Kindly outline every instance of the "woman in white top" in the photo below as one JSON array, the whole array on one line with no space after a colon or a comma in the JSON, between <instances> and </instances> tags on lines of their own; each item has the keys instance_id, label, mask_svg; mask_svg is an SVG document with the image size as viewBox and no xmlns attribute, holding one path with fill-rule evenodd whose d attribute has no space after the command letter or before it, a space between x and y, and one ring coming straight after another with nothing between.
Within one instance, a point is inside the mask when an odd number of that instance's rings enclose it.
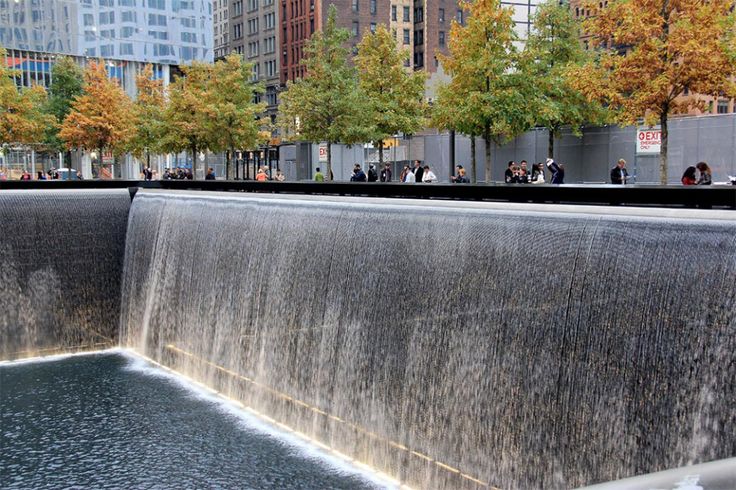
<instances>
[{"instance_id":1,"label":"woman in white top","mask_svg":"<svg viewBox=\"0 0 736 490\"><path fill-rule=\"evenodd\" d=\"M422 181L425 183L433 183L438 181L438 179L435 174L431 171L428 165L425 165L423 168L424 171L422 175Z\"/></svg>"},{"instance_id":2,"label":"woman in white top","mask_svg":"<svg viewBox=\"0 0 736 490\"><path fill-rule=\"evenodd\" d=\"M545 184L544 168L543 164L539 163L539 164L535 166L532 177L531 184Z\"/></svg>"},{"instance_id":3,"label":"woman in white top","mask_svg":"<svg viewBox=\"0 0 736 490\"><path fill-rule=\"evenodd\" d=\"M415 174L411 171L408 171L405 176L404 181L406 183L416 183L416 178Z\"/></svg>"}]
</instances>

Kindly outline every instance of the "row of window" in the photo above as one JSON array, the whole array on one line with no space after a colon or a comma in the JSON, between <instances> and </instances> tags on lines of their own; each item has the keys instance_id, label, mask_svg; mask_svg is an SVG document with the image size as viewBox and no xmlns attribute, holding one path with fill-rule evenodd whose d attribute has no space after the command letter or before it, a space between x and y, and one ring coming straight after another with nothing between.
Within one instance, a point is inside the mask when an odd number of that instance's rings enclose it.
<instances>
[{"instance_id":1,"label":"row of window","mask_svg":"<svg viewBox=\"0 0 736 490\"><path fill-rule=\"evenodd\" d=\"M258 16L247 20L247 31L248 35L258 34L260 25ZM263 16L264 26L264 30L275 29L275 13L268 13ZM233 26L233 39L239 39L243 37L242 23L238 23Z\"/></svg>"},{"instance_id":2,"label":"row of window","mask_svg":"<svg viewBox=\"0 0 736 490\"><path fill-rule=\"evenodd\" d=\"M264 40L264 49L263 54L268 54L275 53L275 37L270 37L265 39ZM249 43L248 44L248 57L257 57L260 53L260 41L254 41Z\"/></svg>"},{"instance_id":3,"label":"row of window","mask_svg":"<svg viewBox=\"0 0 736 490\"><path fill-rule=\"evenodd\" d=\"M377 0L369 0L369 11L371 15L376 15L377 13ZM360 0L352 0L352 11L355 12L359 12L360 10Z\"/></svg>"}]
</instances>

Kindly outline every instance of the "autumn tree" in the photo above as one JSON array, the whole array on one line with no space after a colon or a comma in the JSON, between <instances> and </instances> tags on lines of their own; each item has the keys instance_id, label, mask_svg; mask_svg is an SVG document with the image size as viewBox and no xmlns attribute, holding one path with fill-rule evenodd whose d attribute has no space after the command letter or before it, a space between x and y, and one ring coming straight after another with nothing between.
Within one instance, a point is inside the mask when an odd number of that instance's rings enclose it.
<instances>
[{"instance_id":1,"label":"autumn tree","mask_svg":"<svg viewBox=\"0 0 736 490\"><path fill-rule=\"evenodd\" d=\"M236 149L246 149L256 147L263 139L264 135L262 131L263 122L258 116L267 108L264 103L254 104L254 95L264 92L262 86L252 80L252 64L243 63L241 56L234 53L214 64L209 93L209 103L214 110L215 116L214 124L216 140L214 146L227 151L226 164L226 176L230 177L231 159Z\"/></svg>"},{"instance_id":2,"label":"autumn tree","mask_svg":"<svg viewBox=\"0 0 736 490\"><path fill-rule=\"evenodd\" d=\"M366 98L367 106L365 116L374 133L371 138L377 144L379 151L379 165L383 164L383 141L399 132L411 134L422 128L425 121L426 105L424 101L424 83L427 75L422 71L407 71L404 64L411 54L406 50L398 50L395 39L384 25L380 25L373 34L367 31L358 47L358 53L354 60L358 70L359 86Z\"/></svg>"},{"instance_id":3,"label":"autumn tree","mask_svg":"<svg viewBox=\"0 0 736 490\"><path fill-rule=\"evenodd\" d=\"M164 151L177 153L190 150L192 158L192 173L197 176L197 155L217 146L216 108L211 105L210 82L213 75L213 65L197 62L190 65L181 67L183 75L177 78L169 87L169 103L164 114L164 125L165 129L161 142L161 146Z\"/></svg>"},{"instance_id":4,"label":"autumn tree","mask_svg":"<svg viewBox=\"0 0 736 490\"><path fill-rule=\"evenodd\" d=\"M84 93L76 98L69 113L63 121L59 135L69 148L75 148L88 151L97 150L101 159L106 150L117 154L124 150L124 144L128 141L133 130L133 119L132 102L116 80L109 77L102 61L90 63L84 73Z\"/></svg>"},{"instance_id":5,"label":"autumn tree","mask_svg":"<svg viewBox=\"0 0 736 490\"><path fill-rule=\"evenodd\" d=\"M64 56L59 58L54 62L51 73L51 82L48 92L48 98L44 111L54 118L54 123L47 126L44 142L49 149L59 152L67 150L66 146L59 136L59 131L64 120L71 110L74 100L83 94L84 73L80 66L68 57ZM64 166L62 161L60 166Z\"/></svg>"},{"instance_id":6,"label":"autumn tree","mask_svg":"<svg viewBox=\"0 0 736 490\"><path fill-rule=\"evenodd\" d=\"M8 68L5 63L0 63L0 144L5 145L13 143L24 144L30 144L40 142L43 138L45 129L53 122L53 118L44 113L42 109L46 101L46 90L40 86L34 86L30 88L17 88L14 78L16 72ZM0 60L5 58L5 50L0 47Z\"/></svg>"},{"instance_id":7,"label":"autumn tree","mask_svg":"<svg viewBox=\"0 0 736 490\"><path fill-rule=\"evenodd\" d=\"M529 82L518 69L519 56L515 45L516 37L511 8L503 8L499 0L462 1L459 6L469 12L467 24L463 25L453 21L450 33L449 46L450 56L437 56L445 70L453 79L439 89L437 100L441 110L449 105L455 106L458 116L457 129L468 131L472 135L479 131L485 142L485 168L486 182L490 182L492 177L491 144L517 135L527 129L532 124L531 88Z\"/></svg>"},{"instance_id":8,"label":"autumn tree","mask_svg":"<svg viewBox=\"0 0 736 490\"><path fill-rule=\"evenodd\" d=\"M581 45L579 24L573 17L569 6L556 0L548 0L538 6L533 21L533 29L529 36L522 54L521 70L533 86L534 125L548 129L548 157L553 159L555 139L559 137L562 128L570 127L575 135L581 135L581 126L586 123L600 124L605 121L605 112L600 103L589 101L580 91L572 88L566 72L572 67L584 62L587 56Z\"/></svg>"},{"instance_id":9,"label":"autumn tree","mask_svg":"<svg viewBox=\"0 0 736 490\"><path fill-rule=\"evenodd\" d=\"M166 104L162 80L154 79L152 65L146 65L142 71L136 75L137 98L133 106L134 126L131 136L126 145L126 150L139 159L146 158L146 163L150 168L150 156L159 152L161 148L161 139L164 133L164 114Z\"/></svg>"},{"instance_id":10,"label":"autumn tree","mask_svg":"<svg viewBox=\"0 0 736 490\"><path fill-rule=\"evenodd\" d=\"M570 72L571 85L592 100L604 103L611 109L617 122L623 125L635 124L640 119L651 125L658 122L661 127L660 177L661 184L667 184L668 130L668 119L670 115L687 111L702 104L694 94L736 96L736 57L734 51L734 33L736 28L731 0L609 0L607 8L599 9L595 1L589 6L595 13L584 25L585 32L591 35L593 46L598 48L597 58Z\"/></svg>"},{"instance_id":11,"label":"autumn tree","mask_svg":"<svg viewBox=\"0 0 736 490\"><path fill-rule=\"evenodd\" d=\"M281 97L279 121L288 134L314 142L327 142L327 177L331 179L332 159L331 145L337 143L350 144L365 141L372 132L367 126L365 97L360 93L355 68L348 63L349 54L346 44L351 34L346 30L336 26L337 13L335 6L331 4L326 23L322 31L315 31L305 47L305 58L302 62L307 70L306 76L294 82L287 83L287 88Z\"/></svg>"}]
</instances>

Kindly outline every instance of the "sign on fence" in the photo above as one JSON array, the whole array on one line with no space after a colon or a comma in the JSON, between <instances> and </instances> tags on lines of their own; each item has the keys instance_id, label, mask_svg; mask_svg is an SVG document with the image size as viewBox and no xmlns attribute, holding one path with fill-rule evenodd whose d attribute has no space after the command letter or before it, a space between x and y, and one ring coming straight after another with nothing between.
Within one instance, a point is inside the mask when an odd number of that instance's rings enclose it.
<instances>
[{"instance_id":1,"label":"sign on fence","mask_svg":"<svg viewBox=\"0 0 736 490\"><path fill-rule=\"evenodd\" d=\"M322 163L326 163L328 158L327 157L327 144L320 144L319 147L319 162Z\"/></svg>"},{"instance_id":2,"label":"sign on fence","mask_svg":"<svg viewBox=\"0 0 736 490\"><path fill-rule=\"evenodd\" d=\"M661 129L656 127L654 128L637 128L636 151L637 154L659 154L661 147Z\"/></svg>"}]
</instances>

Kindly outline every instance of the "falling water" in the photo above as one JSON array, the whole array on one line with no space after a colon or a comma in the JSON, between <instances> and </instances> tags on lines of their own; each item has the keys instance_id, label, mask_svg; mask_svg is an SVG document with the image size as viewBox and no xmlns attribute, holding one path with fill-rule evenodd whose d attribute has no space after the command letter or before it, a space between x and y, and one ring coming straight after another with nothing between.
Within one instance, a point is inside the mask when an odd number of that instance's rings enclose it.
<instances>
[{"instance_id":1,"label":"falling water","mask_svg":"<svg viewBox=\"0 0 736 490\"><path fill-rule=\"evenodd\" d=\"M297 430L419 488L567 488L736 455L736 362L736 219L717 220L574 213L485 205L454 205L363 199L317 200L139 191L131 208L122 287L121 342L199 380Z\"/></svg>"},{"instance_id":2,"label":"falling water","mask_svg":"<svg viewBox=\"0 0 736 490\"><path fill-rule=\"evenodd\" d=\"M120 308L120 288L130 196L127 190L116 191L4 190L0 195L0 359L27 357L40 353L99 347L116 343Z\"/></svg>"}]
</instances>

